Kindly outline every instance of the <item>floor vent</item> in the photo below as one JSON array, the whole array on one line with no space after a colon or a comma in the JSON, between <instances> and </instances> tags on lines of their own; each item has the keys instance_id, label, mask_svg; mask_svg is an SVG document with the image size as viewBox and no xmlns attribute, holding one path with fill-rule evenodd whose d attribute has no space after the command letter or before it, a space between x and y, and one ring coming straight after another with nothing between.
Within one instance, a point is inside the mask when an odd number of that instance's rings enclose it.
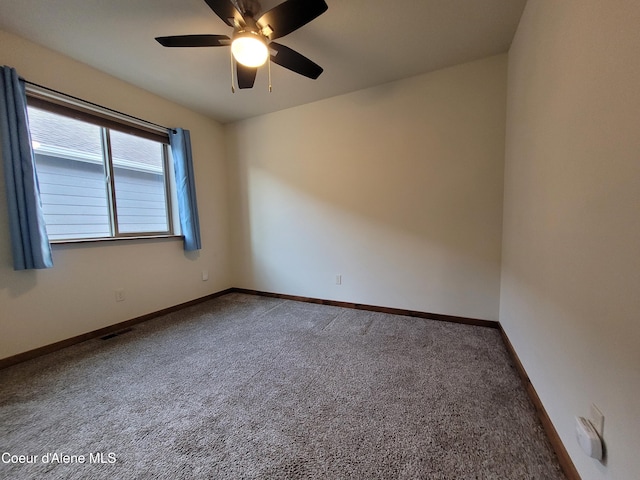
<instances>
[{"instance_id":1,"label":"floor vent","mask_svg":"<svg viewBox=\"0 0 640 480\"><path fill-rule=\"evenodd\" d=\"M113 338L124 334L129 332L133 330L133 328L125 328L127 329L119 330L119 331L108 334L102 337L99 338L102 340L108 340Z\"/></svg>"}]
</instances>

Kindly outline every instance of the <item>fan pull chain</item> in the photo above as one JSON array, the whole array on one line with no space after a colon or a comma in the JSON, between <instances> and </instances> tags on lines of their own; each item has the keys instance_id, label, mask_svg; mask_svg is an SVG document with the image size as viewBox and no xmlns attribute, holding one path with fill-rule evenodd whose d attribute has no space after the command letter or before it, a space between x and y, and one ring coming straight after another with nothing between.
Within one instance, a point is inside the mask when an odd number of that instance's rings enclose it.
<instances>
[{"instance_id":1,"label":"fan pull chain","mask_svg":"<svg viewBox=\"0 0 640 480\"><path fill-rule=\"evenodd\" d=\"M234 78L234 60L233 55L231 51L231 49L229 49L230 55L231 75L231 89L232 93L235 93Z\"/></svg>"},{"instance_id":2,"label":"fan pull chain","mask_svg":"<svg viewBox=\"0 0 640 480\"><path fill-rule=\"evenodd\" d=\"M271 55L269 55L268 58L268 73L269 81L268 90L271 94L272 90L271 73Z\"/></svg>"}]
</instances>

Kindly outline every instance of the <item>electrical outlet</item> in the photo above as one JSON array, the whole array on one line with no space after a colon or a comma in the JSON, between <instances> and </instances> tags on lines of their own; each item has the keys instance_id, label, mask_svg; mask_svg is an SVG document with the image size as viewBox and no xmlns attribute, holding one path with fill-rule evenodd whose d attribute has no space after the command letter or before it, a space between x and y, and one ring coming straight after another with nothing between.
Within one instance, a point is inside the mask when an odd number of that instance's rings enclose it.
<instances>
[{"instance_id":1,"label":"electrical outlet","mask_svg":"<svg viewBox=\"0 0 640 480\"><path fill-rule=\"evenodd\" d=\"M209 273L208 270L202 270L202 281L208 281L209 277Z\"/></svg>"},{"instance_id":2,"label":"electrical outlet","mask_svg":"<svg viewBox=\"0 0 640 480\"><path fill-rule=\"evenodd\" d=\"M125 293L123 289L116 289L115 292L115 298L116 302L121 302L125 300Z\"/></svg>"},{"instance_id":3,"label":"electrical outlet","mask_svg":"<svg viewBox=\"0 0 640 480\"><path fill-rule=\"evenodd\" d=\"M591 416L590 420L596 431L601 438L603 437L604 421L604 416L595 404L591 404Z\"/></svg>"},{"instance_id":4,"label":"electrical outlet","mask_svg":"<svg viewBox=\"0 0 640 480\"><path fill-rule=\"evenodd\" d=\"M342 283L342 276L343 275L339 274L337 275L336 276L336 285L341 285Z\"/></svg>"}]
</instances>

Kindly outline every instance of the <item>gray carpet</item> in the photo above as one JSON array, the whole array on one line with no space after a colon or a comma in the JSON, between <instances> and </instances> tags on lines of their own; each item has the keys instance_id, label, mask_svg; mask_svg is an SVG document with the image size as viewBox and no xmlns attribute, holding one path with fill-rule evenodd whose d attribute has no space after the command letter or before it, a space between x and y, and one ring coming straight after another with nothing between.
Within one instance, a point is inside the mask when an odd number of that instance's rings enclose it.
<instances>
[{"instance_id":1,"label":"gray carpet","mask_svg":"<svg viewBox=\"0 0 640 480\"><path fill-rule=\"evenodd\" d=\"M35 464L0 463L0 479L178 479L182 478L253 479L314 478L333 479L564 479L497 330L240 294L230 294L136 326L133 331L108 340L97 339L0 371L0 453L38 455ZM62 455L75 455L74 463L65 464Z\"/></svg>"}]
</instances>

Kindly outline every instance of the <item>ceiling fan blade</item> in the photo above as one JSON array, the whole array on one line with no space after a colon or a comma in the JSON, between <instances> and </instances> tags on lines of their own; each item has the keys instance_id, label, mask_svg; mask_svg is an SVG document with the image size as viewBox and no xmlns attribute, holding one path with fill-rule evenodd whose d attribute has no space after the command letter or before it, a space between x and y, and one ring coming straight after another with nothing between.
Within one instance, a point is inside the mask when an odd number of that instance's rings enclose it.
<instances>
[{"instance_id":1,"label":"ceiling fan blade","mask_svg":"<svg viewBox=\"0 0 640 480\"><path fill-rule=\"evenodd\" d=\"M162 45L166 47L207 47L226 46L230 45L230 38L225 35L210 35L204 34L202 35L182 35L178 36L156 37L156 40Z\"/></svg>"},{"instance_id":2,"label":"ceiling fan blade","mask_svg":"<svg viewBox=\"0 0 640 480\"><path fill-rule=\"evenodd\" d=\"M306 57L286 46L273 42L269 44L269 48L275 51L271 56L271 60L275 63L294 72L312 79L317 79L323 71L324 69Z\"/></svg>"},{"instance_id":3,"label":"ceiling fan blade","mask_svg":"<svg viewBox=\"0 0 640 480\"><path fill-rule=\"evenodd\" d=\"M208 6L226 23L230 26L234 26L233 19L237 19L241 20L242 16L230 0L205 0Z\"/></svg>"},{"instance_id":4,"label":"ceiling fan blade","mask_svg":"<svg viewBox=\"0 0 640 480\"><path fill-rule=\"evenodd\" d=\"M236 62L236 68L238 85L239 89L247 89L253 87L257 72L257 68L253 67L248 67Z\"/></svg>"},{"instance_id":5,"label":"ceiling fan blade","mask_svg":"<svg viewBox=\"0 0 640 480\"><path fill-rule=\"evenodd\" d=\"M296 30L314 19L326 11L328 7L324 0L287 0L263 14L256 22L263 28L269 26L273 33L267 36L272 40L282 37Z\"/></svg>"}]
</instances>

